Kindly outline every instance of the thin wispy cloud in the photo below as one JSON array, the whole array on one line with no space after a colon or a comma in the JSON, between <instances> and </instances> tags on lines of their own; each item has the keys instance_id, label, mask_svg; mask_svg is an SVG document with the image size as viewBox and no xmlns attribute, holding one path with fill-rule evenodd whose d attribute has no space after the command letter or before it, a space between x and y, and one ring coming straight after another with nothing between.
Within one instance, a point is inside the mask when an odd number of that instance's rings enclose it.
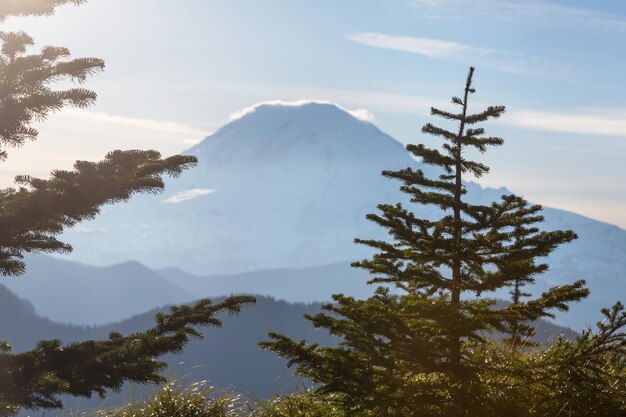
<instances>
[{"instance_id":1,"label":"thin wispy cloud","mask_svg":"<svg viewBox=\"0 0 626 417\"><path fill-rule=\"evenodd\" d=\"M177 204L186 201L194 199L199 197L213 193L216 190L212 189L194 188L196 189L192 189L179 192L170 197L163 200L163 203L172 204Z\"/></svg>"},{"instance_id":2,"label":"thin wispy cloud","mask_svg":"<svg viewBox=\"0 0 626 417\"><path fill-rule=\"evenodd\" d=\"M313 103L326 104L333 105L352 115L354 117L360 120L370 122L374 122L375 119L373 114L368 109L348 109L336 103L329 100L308 99L290 100L280 100L272 100L262 101L247 107L230 115L230 121L238 120L247 115L254 112L259 108L265 105L292 107L298 107Z\"/></svg>"},{"instance_id":3,"label":"thin wispy cloud","mask_svg":"<svg viewBox=\"0 0 626 417\"><path fill-rule=\"evenodd\" d=\"M422 16L434 19L467 19L477 15L495 20L518 21L531 19L535 22L544 20L551 25L559 25L577 29L589 28L622 32L626 30L626 18L614 14L583 8L558 4L540 0L410 0L411 4L416 7Z\"/></svg>"},{"instance_id":4,"label":"thin wispy cloud","mask_svg":"<svg viewBox=\"0 0 626 417\"><path fill-rule=\"evenodd\" d=\"M433 58L451 58L466 55L472 55L476 54L484 56L494 53L492 49L474 47L456 42L447 41L443 40L390 35L370 32L371 33L357 33L348 35L347 38L352 41L373 47L396 50L418 54Z\"/></svg>"},{"instance_id":5,"label":"thin wispy cloud","mask_svg":"<svg viewBox=\"0 0 626 417\"><path fill-rule=\"evenodd\" d=\"M76 109L65 109L36 124L40 134L38 140L25 145L26 149L9 149L9 158L0 165L0 187L14 186L14 176L26 174L46 178L51 171L57 169L71 169L76 160L99 160L113 149L154 149L166 156L180 153L205 138L211 132L180 123L155 119L137 118L113 114Z\"/></svg>"},{"instance_id":6,"label":"thin wispy cloud","mask_svg":"<svg viewBox=\"0 0 626 417\"><path fill-rule=\"evenodd\" d=\"M626 137L626 118L622 116L616 115L606 116L594 113L576 112L567 113L563 112L521 111L515 111L506 114L501 120L501 123L510 125L539 130L590 135L600 135Z\"/></svg>"},{"instance_id":7,"label":"thin wispy cloud","mask_svg":"<svg viewBox=\"0 0 626 417\"><path fill-rule=\"evenodd\" d=\"M398 36L380 33L367 32L350 34L346 38L351 41L372 47L412 53L435 59L446 59L473 65L479 65L507 73L531 75L540 75L539 71L529 67L528 58L520 54L481 47L473 46L453 41L426 38L403 36Z\"/></svg>"},{"instance_id":8,"label":"thin wispy cloud","mask_svg":"<svg viewBox=\"0 0 626 417\"><path fill-rule=\"evenodd\" d=\"M194 145L198 144L202 142L202 139L186 139L182 141L183 144L188 145Z\"/></svg>"},{"instance_id":9,"label":"thin wispy cloud","mask_svg":"<svg viewBox=\"0 0 626 417\"><path fill-rule=\"evenodd\" d=\"M79 119L87 121L127 126L147 130L152 130L170 133L177 133L183 135L191 135L201 137L205 137L209 133L204 130L196 128L175 122L149 119L128 117L100 112L76 109L66 109L58 115L61 117Z\"/></svg>"}]
</instances>

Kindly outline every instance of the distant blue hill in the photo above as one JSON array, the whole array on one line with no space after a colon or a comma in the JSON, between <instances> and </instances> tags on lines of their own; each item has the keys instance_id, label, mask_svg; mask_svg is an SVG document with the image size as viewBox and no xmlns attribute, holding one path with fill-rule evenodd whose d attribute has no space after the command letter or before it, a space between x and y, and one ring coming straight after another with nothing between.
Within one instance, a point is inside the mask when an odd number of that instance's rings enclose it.
<instances>
[{"instance_id":1,"label":"distant blue hill","mask_svg":"<svg viewBox=\"0 0 626 417\"><path fill-rule=\"evenodd\" d=\"M43 255L30 255L26 257L27 271L23 276L0 278L0 284L6 287L19 296L29 301L40 316L49 318L57 322L84 325L98 325L120 321L155 308L170 304L189 302L197 297L177 286L148 268L135 261L130 261L109 267L94 267L71 261L58 259Z\"/></svg>"}]
</instances>

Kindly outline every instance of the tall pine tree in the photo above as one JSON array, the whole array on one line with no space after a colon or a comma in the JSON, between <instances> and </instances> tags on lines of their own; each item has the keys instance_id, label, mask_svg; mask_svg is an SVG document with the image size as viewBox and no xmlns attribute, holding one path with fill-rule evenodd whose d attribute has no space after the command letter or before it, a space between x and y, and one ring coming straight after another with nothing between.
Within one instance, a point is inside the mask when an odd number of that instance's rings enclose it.
<instances>
[{"instance_id":1,"label":"tall pine tree","mask_svg":"<svg viewBox=\"0 0 626 417\"><path fill-rule=\"evenodd\" d=\"M342 339L337 348L322 347L294 341L280 334L270 334L272 341L260 343L262 347L276 352L296 365L296 373L314 381L322 393L332 394L348 412L377 416L458 416L479 415L483 401L480 391L482 363L475 363L473 352L484 346L486 337L497 332L507 333L517 324L552 315L551 310L567 310L569 302L580 300L588 294L582 281L552 289L536 298L501 307L484 295L499 289L518 286L546 270L548 266L537 262L560 245L577 237L570 231L543 232L528 226L541 220L538 206L531 206L519 196L507 195L489 205L472 204L467 200L464 180L469 176L480 177L490 170L484 164L468 159L468 150L486 151L488 147L502 145L502 138L485 136L478 124L501 116L505 111L504 106L492 106L479 113L469 113L469 98L475 91L472 85L474 69L470 67L462 97L452 97L452 103L459 109L455 113L433 108L431 114L456 124L454 131L427 123L421 131L444 140L440 149L429 148L422 144L407 146L407 150L424 163L439 168L440 176L429 179L422 170L409 168L398 171L384 171L383 175L403 182L400 189L409 195L412 204L436 206L442 211L438 220L423 219L400 204L378 206L380 213L367 215L368 219L386 229L392 241L356 239L357 243L366 245L378 251L373 257L353 264L370 272L373 276L369 284L381 284L373 296L363 301L341 295L334 295L335 303L324 307L327 312L307 317L316 327L325 329Z\"/></svg>"},{"instance_id":2,"label":"tall pine tree","mask_svg":"<svg viewBox=\"0 0 626 417\"><path fill-rule=\"evenodd\" d=\"M158 314L155 327L146 331L126 336L111 334L109 340L63 344L60 340L42 341L33 350L17 354L12 353L7 342L0 345L0 415L9 415L20 407L40 408L61 407L59 395L90 396L95 393L104 394L107 389L119 389L125 381L148 383L162 381L159 372L167 365L156 359L162 354L181 351L191 337L200 337L199 326L221 326L217 313L235 313L255 300L249 297L231 297L217 304L202 300L191 306L172 307L170 314ZM34 252L69 252L71 247L56 238L65 229L97 215L103 204L126 201L136 193L158 193L164 186L162 175L176 176L196 163L195 157L177 155L165 159L156 151L112 151L100 162L77 161L73 170L54 170L48 180L19 175L16 179L18 188L0 190L0 274L17 276L25 271L24 254ZM70 59L69 51L62 47L46 47L35 53L28 53L35 41L23 32L0 32L0 159L7 158L7 149L17 147L37 138L38 134L32 123L67 105L85 107L95 102L96 94L86 88L53 89L54 83L68 80L82 83L91 74L104 69L104 61L94 58ZM3 0L0 4L0 22L12 15L51 14L57 6L67 3L80 4L82 0Z\"/></svg>"}]
</instances>

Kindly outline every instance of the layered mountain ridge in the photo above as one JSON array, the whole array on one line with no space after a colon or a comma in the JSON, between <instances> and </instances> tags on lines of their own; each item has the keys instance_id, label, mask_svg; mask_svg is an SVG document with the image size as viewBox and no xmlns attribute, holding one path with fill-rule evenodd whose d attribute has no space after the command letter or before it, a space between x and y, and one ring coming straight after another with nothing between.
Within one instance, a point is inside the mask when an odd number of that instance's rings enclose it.
<instances>
[{"instance_id":1,"label":"layered mountain ridge","mask_svg":"<svg viewBox=\"0 0 626 417\"><path fill-rule=\"evenodd\" d=\"M265 397L282 391L288 392L295 387L302 387L304 381L292 375L293 370L286 367L287 361L273 353L259 349L257 342L268 339L268 332L273 331L285 334L297 340L303 339L325 346L334 345L338 340L325 332L321 332L303 319L304 314L315 314L320 311L321 303L289 303L258 295L256 305L246 308L237 316L225 317L222 328L203 328L204 339L195 339L178 355L165 355L162 359L170 364L164 375L185 383L205 380L215 387L215 392L241 392L254 397ZM66 343L83 340L107 338L112 331L126 335L151 328L155 324L154 315L167 309L156 309L131 317L118 323L99 326L78 326L58 323L38 315L31 304L0 284L0 340L8 342L16 353L34 348L39 340L59 339ZM137 387L132 393L126 385L121 392L108 394L104 401L96 396L90 399L64 398L67 410L78 410L82 413L104 406L112 407L126 403L135 394L138 399L151 395L155 387L149 386ZM538 341L560 334L571 337L574 333L541 320L538 325ZM24 410L18 415L23 417L33 414Z\"/></svg>"},{"instance_id":2,"label":"layered mountain ridge","mask_svg":"<svg viewBox=\"0 0 626 417\"><path fill-rule=\"evenodd\" d=\"M1 279L0 284L32 304L37 314L60 323L69 323L77 325L101 325L121 321L135 315L170 304L184 303L200 298L177 286L154 271L135 261L127 261L123 263L104 267L98 267L42 255L30 255L26 257L27 269L23 276Z\"/></svg>"},{"instance_id":3,"label":"layered mountain ridge","mask_svg":"<svg viewBox=\"0 0 626 417\"><path fill-rule=\"evenodd\" d=\"M139 196L128 203L107 207L95 221L69 232L64 237L76 248L70 259L96 265L107 265L134 259L154 269L174 267L202 277L280 268L303 268L361 259L369 254L367 249L353 244L353 238L387 238L386 232L363 218L381 203L406 202L406 197L398 190L399 184L380 175L381 170L408 167L427 169L411 158L400 143L368 122L364 122L331 104L310 103L298 106L264 105L230 123L187 152L198 157L199 165L179 178L168 181L162 196ZM592 291L590 299L575 306L570 314L561 316L561 322L580 329L599 318L599 309L626 297L626 291L620 291L626 279L626 230L563 210L545 209L544 230L572 229L579 234L578 240L559 249L550 257L551 271L539 278L534 293L553 285L563 284L585 277ZM497 200L508 190L484 188L468 182L468 198L484 203ZM411 206L419 216L430 217L437 213L433 208ZM307 294L293 292L291 301L297 301L311 295L310 285ZM496 294L500 299L509 297L504 293ZM279 289L267 288L267 294Z\"/></svg>"}]
</instances>

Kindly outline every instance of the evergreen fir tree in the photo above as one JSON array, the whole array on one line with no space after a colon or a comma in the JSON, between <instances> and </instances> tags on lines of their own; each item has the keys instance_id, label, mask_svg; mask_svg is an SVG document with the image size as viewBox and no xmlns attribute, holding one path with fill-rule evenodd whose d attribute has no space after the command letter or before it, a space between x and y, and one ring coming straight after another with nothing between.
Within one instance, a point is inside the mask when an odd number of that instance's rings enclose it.
<instances>
[{"instance_id":1,"label":"evergreen fir tree","mask_svg":"<svg viewBox=\"0 0 626 417\"><path fill-rule=\"evenodd\" d=\"M283 335L270 334L272 341L260 343L262 347L276 352L296 365L296 373L312 380L322 393L335 394L349 413L367 412L374 416L457 416L480 415L483 404L481 372L488 364L475 362L473 353L485 345L485 338L497 332L507 333L519 323L552 316L551 310L567 310L569 303L587 296L583 281L554 288L532 300L521 301L520 287L548 268L535 262L576 237L572 231L541 232L528 226L540 221L539 206L531 206L519 196L507 195L489 205L472 204L464 197L467 191L463 181L468 176L480 177L488 172L488 166L467 158L469 148L484 152L490 147L503 144L502 138L484 136L484 130L476 124L501 116L505 111L504 106L493 106L474 114L468 112L469 98L475 91L472 85L474 69L470 68L462 98L453 97L451 102L459 108L458 113L432 108L431 114L457 124L454 131L426 124L421 131L444 139L442 150L432 149L420 144L407 146L407 150L424 163L439 168L441 175L429 179L422 170L383 171L383 176L402 181L401 190L409 195L413 204L432 205L441 209L442 217L436 220L423 219L401 205L379 204L380 214L371 214L366 217L387 230L393 241L356 239L357 243L366 245L378 251L373 257L353 264L372 273L370 284L381 284L373 296L363 301L341 295L334 295L335 303L324 307L327 312L306 318L316 326L342 338L338 348L322 347L294 341ZM484 297L491 291L517 286L517 303L497 308L494 299Z\"/></svg>"},{"instance_id":2,"label":"evergreen fir tree","mask_svg":"<svg viewBox=\"0 0 626 417\"><path fill-rule=\"evenodd\" d=\"M501 272L512 279L512 287L510 292L512 305L522 304L522 300L533 295L524 291L524 287L534 283L534 277L548 270L548 265L544 263L536 264L533 255L527 252L534 247L529 242L539 231L535 224L545 220L539 213L542 208L538 205L525 207L528 214L525 218L525 222L517 225L513 228L512 237L513 241L509 248L509 254L499 260L498 267ZM538 345L531 340L536 330L529 322L513 320L509 326L508 336L504 341L514 348L522 346L529 347Z\"/></svg>"},{"instance_id":3,"label":"evergreen fir tree","mask_svg":"<svg viewBox=\"0 0 626 417\"><path fill-rule=\"evenodd\" d=\"M0 348L0 415L9 415L20 407L40 408L61 407L58 395L90 396L95 393L104 394L107 389L117 390L127 381L146 383L162 381L159 372L166 365L155 358L166 353L179 352L192 337L200 337L199 326L221 326L221 321L214 316L220 312L235 313L255 300L249 297L231 297L217 304L202 300L191 306L173 307L170 314L157 315L157 326L147 331L126 336L111 334L109 340L64 344L60 340L42 341L33 350L17 354L11 353L9 344L4 343ZM163 159L157 151L112 151L100 162L77 161L73 170L54 170L49 180L22 176L16 177L18 188L0 190L0 274L17 276L25 271L24 254L34 252L69 252L71 247L56 238L65 229L97 215L101 205L128 200L135 193L158 193L163 187L162 175L176 176L196 163L195 157L179 155ZM37 138L39 132L30 124L67 105L85 107L95 102L96 94L86 88L53 89L54 82L72 80L82 84L90 74L104 69L104 61L94 58L69 59L69 51L62 47L46 47L37 53L27 52L34 42L26 33L0 32L0 158L7 158L7 149L20 146ZM80 4L81 0L5 0L0 3L0 22L10 15L28 15L51 14L57 6L67 3Z\"/></svg>"}]
</instances>

